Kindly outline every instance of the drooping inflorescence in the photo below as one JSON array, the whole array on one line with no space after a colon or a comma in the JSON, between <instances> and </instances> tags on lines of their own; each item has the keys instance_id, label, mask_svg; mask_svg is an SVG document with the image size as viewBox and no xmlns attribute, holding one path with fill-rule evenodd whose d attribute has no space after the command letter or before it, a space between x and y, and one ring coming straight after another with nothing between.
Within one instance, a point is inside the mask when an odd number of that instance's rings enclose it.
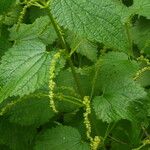
<instances>
[{"instance_id":1,"label":"drooping inflorescence","mask_svg":"<svg viewBox=\"0 0 150 150\"><path fill-rule=\"evenodd\" d=\"M26 13L27 9L33 5L34 6L38 6L38 7L42 6L38 4L37 0L31 0L27 1L27 0L24 2L25 4L21 12L20 11L20 16L19 16L16 28L16 31L18 31L20 27L20 23L21 24Z\"/></svg>"},{"instance_id":2,"label":"drooping inflorescence","mask_svg":"<svg viewBox=\"0 0 150 150\"><path fill-rule=\"evenodd\" d=\"M147 66L143 68L138 71L133 79L136 80L146 71L150 71L150 66Z\"/></svg>"},{"instance_id":3,"label":"drooping inflorescence","mask_svg":"<svg viewBox=\"0 0 150 150\"><path fill-rule=\"evenodd\" d=\"M133 79L136 80L139 78L140 78L141 75L146 71L150 71L150 63L149 59L145 58L143 55L141 56L136 60L141 61L142 61L146 63L147 66L146 66L142 68L138 71Z\"/></svg>"},{"instance_id":4,"label":"drooping inflorescence","mask_svg":"<svg viewBox=\"0 0 150 150\"><path fill-rule=\"evenodd\" d=\"M90 142L91 150L97 150L101 142L101 140L99 136L95 136L94 139L91 135L91 123L89 117L91 113L90 99L89 96L85 96L83 100L83 103L85 107L85 113L83 114L85 127L86 127L86 134L87 138Z\"/></svg>"},{"instance_id":5,"label":"drooping inflorescence","mask_svg":"<svg viewBox=\"0 0 150 150\"><path fill-rule=\"evenodd\" d=\"M97 150L101 142L101 140L99 136L95 136L91 142L91 144L90 145L92 150Z\"/></svg>"},{"instance_id":6,"label":"drooping inflorescence","mask_svg":"<svg viewBox=\"0 0 150 150\"><path fill-rule=\"evenodd\" d=\"M89 116L91 113L90 101L88 96L85 96L83 102L83 103L85 107L85 113L83 114L85 127L86 127L86 135L88 140L92 141L91 132L91 124L89 118Z\"/></svg>"},{"instance_id":7,"label":"drooping inflorescence","mask_svg":"<svg viewBox=\"0 0 150 150\"><path fill-rule=\"evenodd\" d=\"M150 65L150 62L148 58L146 58L142 55L136 59L139 61L142 61L146 63L148 65Z\"/></svg>"},{"instance_id":8,"label":"drooping inflorescence","mask_svg":"<svg viewBox=\"0 0 150 150\"><path fill-rule=\"evenodd\" d=\"M55 72L56 66L56 64L58 60L61 56L61 51L57 52L53 57L53 58L51 62L49 73L49 93L50 103L50 107L51 107L53 111L57 113L58 112L55 105L54 99L54 95L55 81L54 80L56 76Z\"/></svg>"}]
</instances>

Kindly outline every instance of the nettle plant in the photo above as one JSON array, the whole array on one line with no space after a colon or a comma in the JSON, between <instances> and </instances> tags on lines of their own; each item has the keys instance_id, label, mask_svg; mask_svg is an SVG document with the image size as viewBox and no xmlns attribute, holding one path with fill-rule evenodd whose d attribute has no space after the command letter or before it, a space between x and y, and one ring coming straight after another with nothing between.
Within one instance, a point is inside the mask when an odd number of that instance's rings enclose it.
<instances>
[{"instance_id":1,"label":"nettle plant","mask_svg":"<svg viewBox=\"0 0 150 150\"><path fill-rule=\"evenodd\" d=\"M65 0L0 0L0 104L0 150L148 150L150 142L150 71L150 0Z\"/></svg>"}]
</instances>

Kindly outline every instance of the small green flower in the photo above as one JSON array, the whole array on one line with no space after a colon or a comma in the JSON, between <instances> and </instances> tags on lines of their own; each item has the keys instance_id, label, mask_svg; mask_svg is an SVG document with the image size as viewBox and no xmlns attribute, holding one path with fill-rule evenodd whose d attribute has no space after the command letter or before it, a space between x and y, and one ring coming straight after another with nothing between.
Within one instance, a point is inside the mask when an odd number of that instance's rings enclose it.
<instances>
[{"instance_id":1,"label":"small green flower","mask_svg":"<svg viewBox=\"0 0 150 150\"><path fill-rule=\"evenodd\" d=\"M136 80L139 78L140 78L141 75L146 71L150 71L150 66L147 66L143 68L138 71L133 79Z\"/></svg>"},{"instance_id":2,"label":"small green flower","mask_svg":"<svg viewBox=\"0 0 150 150\"><path fill-rule=\"evenodd\" d=\"M90 142L92 140L91 133L91 124L89 119L89 115L91 114L90 99L88 96L85 96L83 102L83 103L85 106L85 113L83 114L85 127L86 127L86 134L88 140L89 138Z\"/></svg>"},{"instance_id":3,"label":"small green flower","mask_svg":"<svg viewBox=\"0 0 150 150\"><path fill-rule=\"evenodd\" d=\"M101 140L99 136L95 136L92 142L91 141L91 145L90 145L92 150L97 150L101 142Z\"/></svg>"},{"instance_id":4,"label":"small green flower","mask_svg":"<svg viewBox=\"0 0 150 150\"><path fill-rule=\"evenodd\" d=\"M89 119L89 116L91 113L90 99L89 96L85 96L83 102L83 103L85 107L85 113L83 114L85 127L86 127L86 134L87 138L90 142L91 150L97 150L100 144L101 140L99 136L95 136L94 139L91 135L91 123Z\"/></svg>"},{"instance_id":5,"label":"small green flower","mask_svg":"<svg viewBox=\"0 0 150 150\"><path fill-rule=\"evenodd\" d=\"M49 93L50 103L50 107L51 107L53 111L57 113L58 112L56 108L54 100L54 94L55 96L54 91L54 90L56 83L55 84L54 80L56 76L55 74L56 64L58 60L61 56L61 51L58 52L54 55L52 60L51 63L49 73Z\"/></svg>"}]
</instances>

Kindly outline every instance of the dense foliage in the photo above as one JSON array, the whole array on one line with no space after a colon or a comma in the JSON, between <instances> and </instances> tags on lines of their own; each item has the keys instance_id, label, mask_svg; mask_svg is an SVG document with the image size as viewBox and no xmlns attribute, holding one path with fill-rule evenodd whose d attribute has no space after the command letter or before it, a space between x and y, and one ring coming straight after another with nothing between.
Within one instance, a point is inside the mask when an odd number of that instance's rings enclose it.
<instances>
[{"instance_id":1,"label":"dense foliage","mask_svg":"<svg viewBox=\"0 0 150 150\"><path fill-rule=\"evenodd\" d=\"M150 0L64 0L0 0L0 150L104 150L150 150Z\"/></svg>"}]
</instances>

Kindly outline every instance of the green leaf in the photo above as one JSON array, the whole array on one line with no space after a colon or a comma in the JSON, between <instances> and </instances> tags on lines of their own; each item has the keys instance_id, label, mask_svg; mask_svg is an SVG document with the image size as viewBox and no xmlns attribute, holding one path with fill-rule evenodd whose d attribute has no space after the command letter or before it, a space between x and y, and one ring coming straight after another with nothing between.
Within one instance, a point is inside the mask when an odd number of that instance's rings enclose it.
<instances>
[{"instance_id":1,"label":"green leaf","mask_svg":"<svg viewBox=\"0 0 150 150\"><path fill-rule=\"evenodd\" d=\"M10 96L18 96L16 95L22 96L31 93L40 88L47 83L48 85L49 73L50 63L52 56L53 58L54 53L53 51L49 52L46 51L46 47L42 42L38 41L30 40L32 41L23 41L18 44L15 45L3 56L0 67L0 80L4 82L3 85L2 89L0 91L0 102L1 102L5 99ZM56 73L63 67L65 62L64 59L60 59L56 67Z\"/></svg>"},{"instance_id":2,"label":"green leaf","mask_svg":"<svg viewBox=\"0 0 150 150\"><path fill-rule=\"evenodd\" d=\"M147 99L148 103L147 107L148 109L148 116L150 116L150 90L148 90L148 94Z\"/></svg>"},{"instance_id":3,"label":"green leaf","mask_svg":"<svg viewBox=\"0 0 150 150\"><path fill-rule=\"evenodd\" d=\"M36 21L32 24L21 24L19 29L17 33L16 30L16 25L13 26L10 30L10 40L23 41L27 40L40 39L43 43L47 44L51 44L56 40L57 36L55 31L51 24L48 16L43 16L45 17L41 17L35 20Z\"/></svg>"},{"instance_id":4,"label":"green leaf","mask_svg":"<svg viewBox=\"0 0 150 150\"><path fill-rule=\"evenodd\" d=\"M56 83L58 88L61 87L59 88L64 87L68 87L68 89L73 89L77 94L77 88L74 80L73 75L70 69L66 69L68 70L64 70L60 72L56 79ZM78 76L79 81L82 89L83 94L85 95L89 94L90 90L91 92L91 87L90 82L88 71L87 72L85 71L87 73L83 73L84 71L85 69L86 71L86 67L84 68L79 68L77 69L76 67L76 72ZM70 91L68 91L68 94L70 94ZM58 90L59 92L59 89Z\"/></svg>"},{"instance_id":5,"label":"green leaf","mask_svg":"<svg viewBox=\"0 0 150 150\"><path fill-rule=\"evenodd\" d=\"M65 69L67 70L62 70L56 78L56 83L55 94L62 95L62 97L67 98L63 100L63 98L57 98L56 101L56 108L57 108L59 112L71 112L81 107L82 105L78 102L76 102L76 99L81 100L81 98L78 92L76 84L72 73L70 69ZM89 79L89 74L82 73L85 68L79 69L75 68L76 70L76 74L78 75L78 79L80 83L81 89L82 87L82 92L84 95L88 95L90 93L91 89L91 85ZM74 103L72 103L66 100L68 99L73 102Z\"/></svg>"},{"instance_id":6,"label":"green leaf","mask_svg":"<svg viewBox=\"0 0 150 150\"><path fill-rule=\"evenodd\" d=\"M33 6L31 8L30 6L28 13L29 11L29 18L31 22L33 22L38 18L42 16L48 15L48 13L46 9L40 9L39 7Z\"/></svg>"},{"instance_id":7,"label":"green leaf","mask_svg":"<svg viewBox=\"0 0 150 150\"><path fill-rule=\"evenodd\" d=\"M81 136L77 129L71 127L65 126L61 126L45 131L45 133L39 137L39 139L36 143L35 150L90 150L89 145L83 141L82 142Z\"/></svg>"},{"instance_id":8,"label":"green leaf","mask_svg":"<svg viewBox=\"0 0 150 150\"><path fill-rule=\"evenodd\" d=\"M116 7L116 3L110 0L101 1L99 0L92 1L90 0L64 0L62 1L58 0L54 0L52 4L52 13L58 22L59 24L80 35L91 40L102 42L107 46L116 49L126 52L127 52L128 48L128 44L126 35L124 27L121 21L121 17L118 13L118 9Z\"/></svg>"},{"instance_id":9,"label":"green leaf","mask_svg":"<svg viewBox=\"0 0 150 150\"><path fill-rule=\"evenodd\" d=\"M129 60L127 55L123 53L113 52L111 52L107 54L101 57L100 58L97 62L96 66L95 71L97 71L97 77L95 80L96 86L95 84L97 90L100 90L101 88L102 92L103 92L107 90L112 92L112 90L115 91L123 87L121 86L125 84L123 83L126 83L126 80L130 78L131 80L137 71L138 70L138 66L136 62L134 61ZM93 74L93 71L92 72Z\"/></svg>"},{"instance_id":10,"label":"green leaf","mask_svg":"<svg viewBox=\"0 0 150 150\"><path fill-rule=\"evenodd\" d=\"M130 18L130 16L131 16L133 12L129 9L130 8L123 4L123 2L121 0L113 0L113 1L115 4L115 9L110 11L118 12L117 13L121 18L122 23L124 24L128 22Z\"/></svg>"},{"instance_id":11,"label":"green leaf","mask_svg":"<svg viewBox=\"0 0 150 150\"><path fill-rule=\"evenodd\" d=\"M12 7L7 13L8 14L5 14L3 22L5 25L11 26L15 24L16 22L17 24L18 18L20 15L21 10L22 12L22 7L20 5L16 5Z\"/></svg>"},{"instance_id":12,"label":"green leaf","mask_svg":"<svg viewBox=\"0 0 150 150\"><path fill-rule=\"evenodd\" d=\"M18 124L9 123L8 120L0 118L0 144L6 145L12 150L31 150L33 145L32 146L32 142L34 138L34 137L36 134L36 129L30 126L28 127L17 125Z\"/></svg>"},{"instance_id":13,"label":"green leaf","mask_svg":"<svg viewBox=\"0 0 150 150\"><path fill-rule=\"evenodd\" d=\"M49 102L49 98L45 96L43 96L39 94L39 96L30 95L19 100L19 102L14 105L9 111L8 114L10 122L15 123L22 125L34 125L39 126L47 122L54 116L54 112L50 109Z\"/></svg>"},{"instance_id":14,"label":"green leaf","mask_svg":"<svg viewBox=\"0 0 150 150\"><path fill-rule=\"evenodd\" d=\"M0 145L0 149L3 150L11 150L8 146L4 145Z\"/></svg>"},{"instance_id":15,"label":"green leaf","mask_svg":"<svg viewBox=\"0 0 150 150\"><path fill-rule=\"evenodd\" d=\"M149 20L150 18L150 1L148 0L134 0L133 5L131 8L132 10L135 14L139 14L139 15L147 17Z\"/></svg>"},{"instance_id":16,"label":"green leaf","mask_svg":"<svg viewBox=\"0 0 150 150\"><path fill-rule=\"evenodd\" d=\"M136 22L134 28L133 26L132 32L135 44L137 44L138 47L142 53L145 53L150 55L150 20L147 20L143 18L140 19Z\"/></svg>"},{"instance_id":17,"label":"green leaf","mask_svg":"<svg viewBox=\"0 0 150 150\"><path fill-rule=\"evenodd\" d=\"M106 94L103 96L98 96L94 98L94 102L93 103L96 114L98 118L109 123L115 121L117 121L121 119L126 119L131 120L131 121L135 119L133 114L132 113L129 108L131 101L135 100L130 98L126 96L126 95L114 93L115 94L106 95ZM140 93L144 92L140 90L140 91L137 90L134 94L137 95L139 91ZM135 87L132 88L136 88L136 85ZM128 86L130 86L129 84Z\"/></svg>"},{"instance_id":18,"label":"green leaf","mask_svg":"<svg viewBox=\"0 0 150 150\"><path fill-rule=\"evenodd\" d=\"M0 59L2 55L3 57L4 53L8 50L9 47L10 49L11 44L8 40L8 39L2 36L0 38Z\"/></svg>"},{"instance_id":19,"label":"green leaf","mask_svg":"<svg viewBox=\"0 0 150 150\"><path fill-rule=\"evenodd\" d=\"M12 44L9 40L9 36L8 27L4 25L0 25L0 61L1 59L1 58L4 54L12 45Z\"/></svg>"},{"instance_id":20,"label":"green leaf","mask_svg":"<svg viewBox=\"0 0 150 150\"><path fill-rule=\"evenodd\" d=\"M117 120L124 119L135 120L134 116L132 113L131 107L132 102L136 101L138 99L145 97L146 95L143 88L138 84L134 82L132 78L137 69L137 64L133 61L128 60L128 56L123 53L119 53L111 52L100 58L100 70L98 73L98 78L96 81L96 83L101 86L100 87L102 91L102 95L100 96L96 96L94 99L93 104L95 112L98 118L109 123L115 121L119 121Z\"/></svg>"},{"instance_id":21,"label":"green leaf","mask_svg":"<svg viewBox=\"0 0 150 150\"><path fill-rule=\"evenodd\" d=\"M71 49L71 53L75 52L75 51L80 54L87 57L89 60L93 61L93 62L97 60L97 48L96 44L95 44L91 42L86 39L84 39L81 37L80 37L72 32L68 32L67 42L70 44Z\"/></svg>"},{"instance_id":22,"label":"green leaf","mask_svg":"<svg viewBox=\"0 0 150 150\"><path fill-rule=\"evenodd\" d=\"M9 9L11 6L16 0L0 0L0 14L8 10L9 10Z\"/></svg>"},{"instance_id":23,"label":"green leaf","mask_svg":"<svg viewBox=\"0 0 150 150\"><path fill-rule=\"evenodd\" d=\"M116 142L112 142L112 150L121 150L119 149L124 150L131 150L130 146L125 143L126 144L122 143L124 144ZM119 139L119 141L120 141L120 140Z\"/></svg>"},{"instance_id":24,"label":"green leaf","mask_svg":"<svg viewBox=\"0 0 150 150\"><path fill-rule=\"evenodd\" d=\"M121 149L122 150L131 150L131 138L129 134L130 132L131 129L132 131L131 123L129 121L125 120L121 120L121 122L120 120L112 130L111 133L111 137L113 137L109 139L112 141L111 146L112 146L112 150L119 150L119 146ZM112 139L116 139L117 141L116 141ZM120 142L117 142L118 140Z\"/></svg>"}]
</instances>

